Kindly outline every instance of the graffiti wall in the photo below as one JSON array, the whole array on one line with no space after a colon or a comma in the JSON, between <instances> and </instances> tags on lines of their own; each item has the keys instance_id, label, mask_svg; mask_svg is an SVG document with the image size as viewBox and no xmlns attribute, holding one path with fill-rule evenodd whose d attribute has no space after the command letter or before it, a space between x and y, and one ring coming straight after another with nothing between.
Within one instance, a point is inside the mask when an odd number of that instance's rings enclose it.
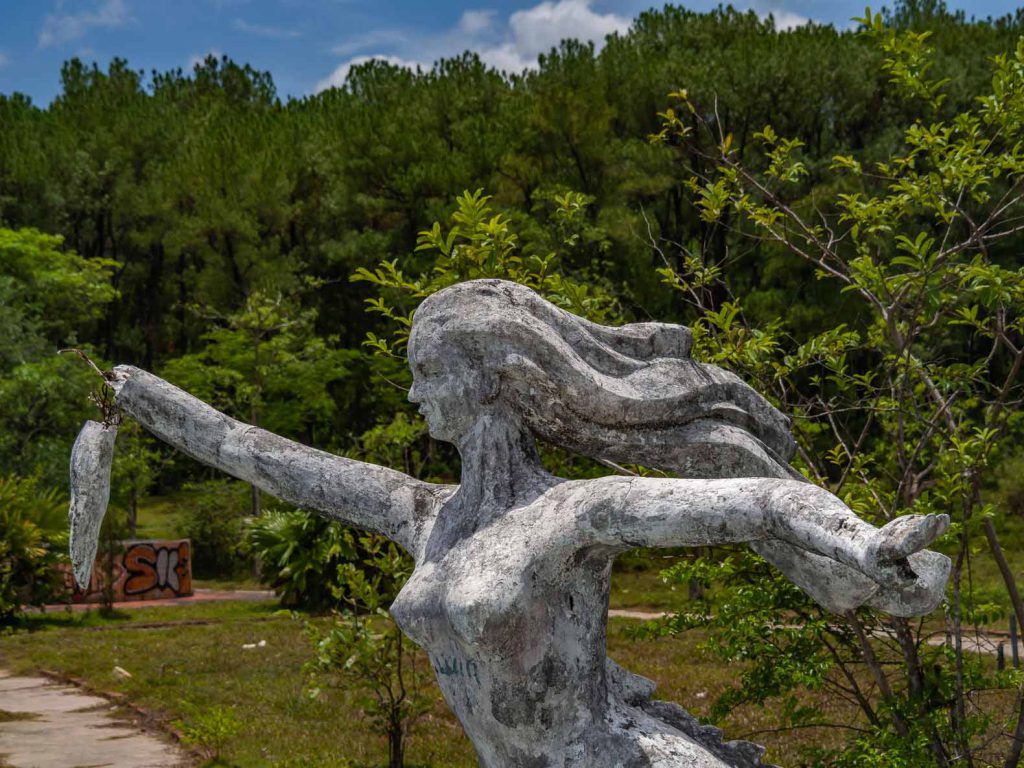
<instances>
[{"instance_id":1,"label":"graffiti wall","mask_svg":"<svg viewBox=\"0 0 1024 768\"><path fill-rule=\"evenodd\" d=\"M74 583L69 570L65 573L65 582L72 591L72 602L101 602L104 590L109 581L113 586L113 598L115 602L183 597L192 594L191 554L190 540L181 540L133 541L122 542L120 550L114 552L110 562L102 552L97 556L88 590L80 590Z\"/></svg>"}]
</instances>

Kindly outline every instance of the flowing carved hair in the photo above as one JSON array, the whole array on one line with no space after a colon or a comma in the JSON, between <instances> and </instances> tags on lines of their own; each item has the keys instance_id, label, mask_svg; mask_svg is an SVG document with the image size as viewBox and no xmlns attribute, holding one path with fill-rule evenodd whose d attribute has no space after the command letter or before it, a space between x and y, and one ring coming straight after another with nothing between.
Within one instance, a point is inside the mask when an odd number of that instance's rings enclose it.
<instances>
[{"instance_id":1,"label":"flowing carved hair","mask_svg":"<svg viewBox=\"0 0 1024 768\"><path fill-rule=\"evenodd\" d=\"M690 357L692 334L686 326L658 323L638 323L615 327L600 326L555 306L530 289L508 280L473 280L452 286L428 297L415 312L411 344L427 335L498 376L501 393L523 416L536 436L573 452L622 463L636 463L690 477L716 478L752 476L801 477L787 465L795 449L787 418L737 376L718 367L697 362Z\"/></svg>"}]
</instances>

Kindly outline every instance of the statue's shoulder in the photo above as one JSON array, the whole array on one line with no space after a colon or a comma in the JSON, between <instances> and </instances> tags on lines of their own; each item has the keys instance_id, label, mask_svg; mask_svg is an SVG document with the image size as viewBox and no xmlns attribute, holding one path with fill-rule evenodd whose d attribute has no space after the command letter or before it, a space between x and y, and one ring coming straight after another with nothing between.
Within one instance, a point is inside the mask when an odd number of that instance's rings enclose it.
<instances>
[{"instance_id":1,"label":"statue's shoulder","mask_svg":"<svg viewBox=\"0 0 1024 768\"><path fill-rule=\"evenodd\" d=\"M602 477L567 481L548 492L552 502L556 502L565 514L579 520L588 520L596 516L608 516L616 514L621 510L636 478L622 475L612 475Z\"/></svg>"},{"instance_id":2,"label":"statue's shoulder","mask_svg":"<svg viewBox=\"0 0 1024 768\"><path fill-rule=\"evenodd\" d=\"M412 486L413 495L412 516L402 524L410 526L411 536L407 537L409 544L407 548L417 562L421 560L426 543L442 508L456 493L459 487L457 484L437 484L416 480Z\"/></svg>"}]
</instances>

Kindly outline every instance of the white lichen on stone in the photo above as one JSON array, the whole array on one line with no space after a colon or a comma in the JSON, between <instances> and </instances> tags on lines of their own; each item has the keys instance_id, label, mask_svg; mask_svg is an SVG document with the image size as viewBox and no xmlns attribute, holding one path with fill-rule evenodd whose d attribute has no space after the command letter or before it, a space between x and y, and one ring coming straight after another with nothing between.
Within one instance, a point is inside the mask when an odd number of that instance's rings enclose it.
<instances>
[{"instance_id":1,"label":"white lichen on stone","mask_svg":"<svg viewBox=\"0 0 1024 768\"><path fill-rule=\"evenodd\" d=\"M101 525L109 501L110 487L110 478L117 427L88 420L80 432L72 448L70 464L70 498L69 513L70 539L69 543L75 581L83 591L88 588L97 551Z\"/></svg>"}]
</instances>

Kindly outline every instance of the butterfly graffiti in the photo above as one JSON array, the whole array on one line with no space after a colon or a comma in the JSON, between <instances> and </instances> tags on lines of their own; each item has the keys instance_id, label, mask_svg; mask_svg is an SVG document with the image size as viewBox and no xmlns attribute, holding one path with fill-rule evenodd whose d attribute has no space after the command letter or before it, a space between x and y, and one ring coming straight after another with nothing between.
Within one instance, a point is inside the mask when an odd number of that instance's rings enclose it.
<instances>
[{"instance_id":1,"label":"butterfly graffiti","mask_svg":"<svg viewBox=\"0 0 1024 768\"><path fill-rule=\"evenodd\" d=\"M191 584L185 585L182 581L189 581L187 574L188 542L180 542L171 547L155 546L150 543L140 543L131 545L126 549L123 560L126 576L124 590L125 596L134 596L154 590L167 591L176 594L190 591Z\"/></svg>"}]
</instances>

